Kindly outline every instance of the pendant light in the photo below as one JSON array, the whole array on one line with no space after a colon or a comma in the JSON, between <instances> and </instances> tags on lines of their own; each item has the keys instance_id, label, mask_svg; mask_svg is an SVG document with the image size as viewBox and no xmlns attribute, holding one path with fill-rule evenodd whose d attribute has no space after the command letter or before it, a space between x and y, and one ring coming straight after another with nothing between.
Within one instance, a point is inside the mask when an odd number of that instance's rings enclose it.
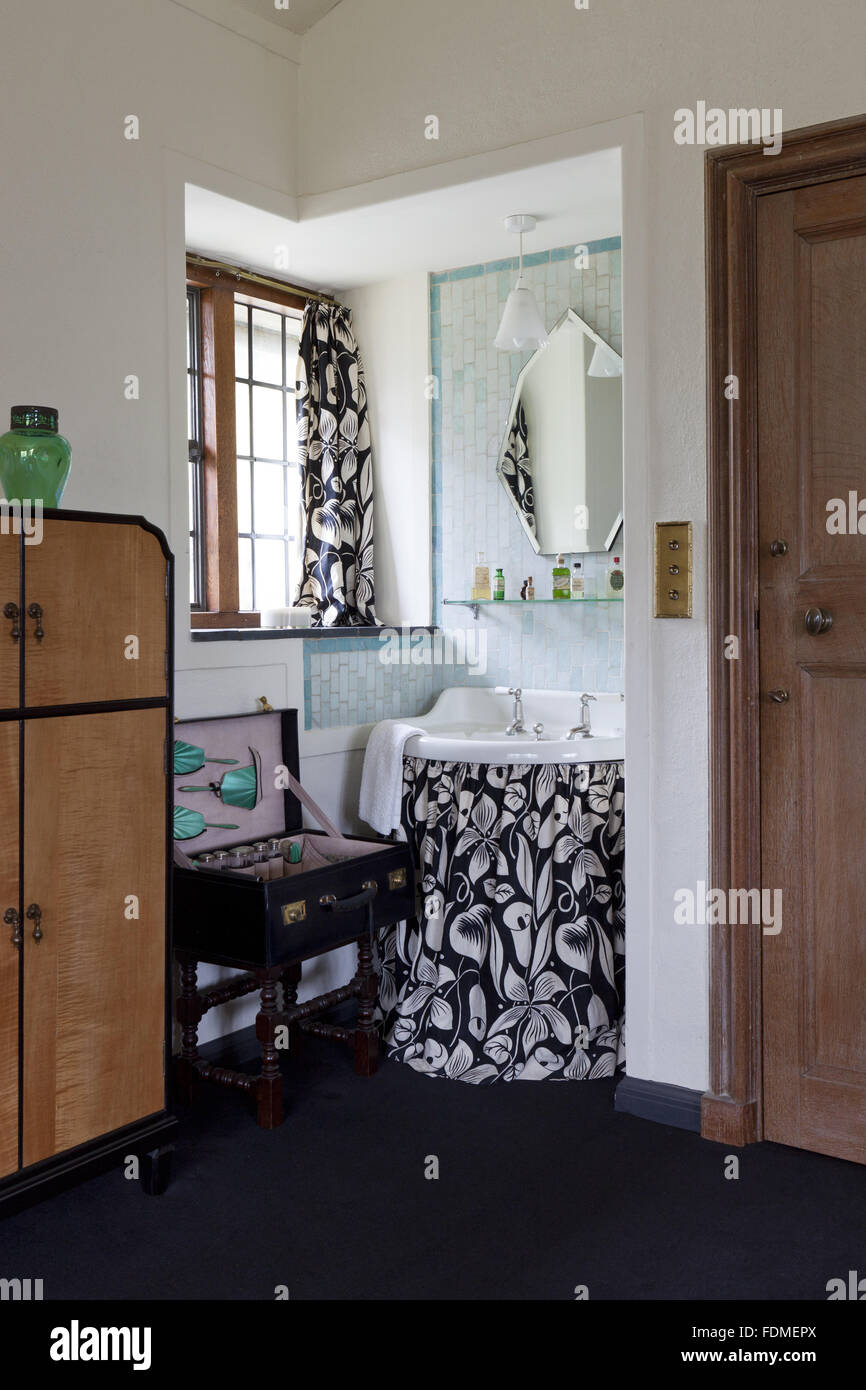
<instances>
[{"instance_id":1,"label":"pendant light","mask_svg":"<svg viewBox=\"0 0 866 1390\"><path fill-rule=\"evenodd\" d=\"M529 348L535 349L546 344L548 337L545 325L532 291L526 283L523 274L523 234L535 230L536 217L526 214L506 216L504 225L509 232L520 234L519 272L516 284L509 294L494 343L498 350L512 352Z\"/></svg>"},{"instance_id":2,"label":"pendant light","mask_svg":"<svg viewBox=\"0 0 866 1390\"><path fill-rule=\"evenodd\" d=\"M613 351L608 349L605 344L597 343L587 371L587 376L607 378L622 376L622 361Z\"/></svg>"}]
</instances>

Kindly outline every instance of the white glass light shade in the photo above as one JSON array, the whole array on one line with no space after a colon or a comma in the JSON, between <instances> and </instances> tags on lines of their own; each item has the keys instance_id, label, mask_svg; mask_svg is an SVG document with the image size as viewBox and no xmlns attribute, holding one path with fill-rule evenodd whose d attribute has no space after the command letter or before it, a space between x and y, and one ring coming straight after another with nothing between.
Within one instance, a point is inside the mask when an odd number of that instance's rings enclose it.
<instances>
[{"instance_id":1,"label":"white glass light shade","mask_svg":"<svg viewBox=\"0 0 866 1390\"><path fill-rule=\"evenodd\" d=\"M548 341L547 331L534 296L523 277L519 276L515 287L509 294L494 344L498 350L511 352L541 346Z\"/></svg>"},{"instance_id":2,"label":"white glass light shade","mask_svg":"<svg viewBox=\"0 0 866 1390\"><path fill-rule=\"evenodd\" d=\"M622 362L601 344L597 344L587 371L588 377L617 377L622 375Z\"/></svg>"}]
</instances>

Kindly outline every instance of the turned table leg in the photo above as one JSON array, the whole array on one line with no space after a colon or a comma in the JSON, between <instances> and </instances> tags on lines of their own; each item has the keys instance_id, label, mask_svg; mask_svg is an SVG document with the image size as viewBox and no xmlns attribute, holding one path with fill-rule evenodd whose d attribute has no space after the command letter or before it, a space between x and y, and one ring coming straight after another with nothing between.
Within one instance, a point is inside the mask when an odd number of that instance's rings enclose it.
<instances>
[{"instance_id":1,"label":"turned table leg","mask_svg":"<svg viewBox=\"0 0 866 1390\"><path fill-rule=\"evenodd\" d=\"M371 1076L376 1071L378 1051L378 1035L373 1020L378 983L373 964L373 937L368 933L358 940L359 1009L354 1038L355 1070L358 1075Z\"/></svg>"},{"instance_id":2,"label":"turned table leg","mask_svg":"<svg viewBox=\"0 0 866 1390\"><path fill-rule=\"evenodd\" d=\"M180 1098L187 1103L192 1103L199 1079L197 1070L198 1056L198 1027L203 1011L197 988L197 959L182 954L180 958L181 990L176 1005L176 1016L181 1028L181 1051L176 1068L176 1082Z\"/></svg>"},{"instance_id":3,"label":"turned table leg","mask_svg":"<svg viewBox=\"0 0 866 1390\"><path fill-rule=\"evenodd\" d=\"M277 997L278 976L265 971L257 972L261 985L260 996L261 1002L256 1021L256 1034L262 1050L262 1069L256 1081L257 1121L260 1127L269 1129L278 1127L283 1121L282 1075L275 1040L276 1020L279 1016Z\"/></svg>"}]
</instances>

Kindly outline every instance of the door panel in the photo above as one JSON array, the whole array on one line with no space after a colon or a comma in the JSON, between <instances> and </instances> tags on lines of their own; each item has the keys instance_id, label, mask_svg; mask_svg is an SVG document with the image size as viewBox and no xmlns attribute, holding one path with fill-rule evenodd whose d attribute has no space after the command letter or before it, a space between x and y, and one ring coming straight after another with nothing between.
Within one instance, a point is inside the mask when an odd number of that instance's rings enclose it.
<instances>
[{"instance_id":1,"label":"door panel","mask_svg":"<svg viewBox=\"0 0 866 1390\"><path fill-rule=\"evenodd\" d=\"M19 769L19 723L13 722L0 723L0 804L4 809L3 832L0 836L0 1178L18 1169L18 1068L19 1046L18 1026L19 1012L19 949L10 941L14 927L1 920L8 908L18 911L19 843L18 829Z\"/></svg>"},{"instance_id":2,"label":"door panel","mask_svg":"<svg viewBox=\"0 0 866 1390\"><path fill-rule=\"evenodd\" d=\"M42 609L43 638L35 638L36 620L26 616L25 695L27 706L125 700L166 695L166 608L160 597L165 591L166 561L155 535L136 526L62 521L51 518L45 520L42 544L25 548L25 606L37 603Z\"/></svg>"},{"instance_id":3,"label":"door panel","mask_svg":"<svg viewBox=\"0 0 866 1390\"><path fill-rule=\"evenodd\" d=\"M20 692L20 662L21 640L14 638L13 633L16 627L20 630L20 623L6 616L4 611L8 603L20 607L20 558L21 538L10 533L6 534L0 533L0 709L13 709L18 707Z\"/></svg>"},{"instance_id":4,"label":"door panel","mask_svg":"<svg viewBox=\"0 0 866 1390\"><path fill-rule=\"evenodd\" d=\"M866 500L866 178L860 177L760 198L758 207L759 435L762 887L782 890L782 930L763 937L764 1131L766 1138L866 1163L866 864L861 845L866 816L866 536L858 530L857 500ZM828 503L841 498L847 511L854 492L853 531L836 534L828 528ZM806 628L806 612L815 607L832 615L832 626L814 635ZM788 702L771 702L769 690L787 690ZM770 545L784 539L788 551L772 554Z\"/></svg>"},{"instance_id":5,"label":"door panel","mask_svg":"<svg viewBox=\"0 0 866 1390\"><path fill-rule=\"evenodd\" d=\"M25 726L24 905L40 905L42 940L34 941L32 920L24 923L24 1035L23 1162L29 1165L160 1110L164 1106L163 1065L165 962L165 711L154 709L37 719ZM125 916L130 895L138 899L138 920Z\"/></svg>"}]
</instances>

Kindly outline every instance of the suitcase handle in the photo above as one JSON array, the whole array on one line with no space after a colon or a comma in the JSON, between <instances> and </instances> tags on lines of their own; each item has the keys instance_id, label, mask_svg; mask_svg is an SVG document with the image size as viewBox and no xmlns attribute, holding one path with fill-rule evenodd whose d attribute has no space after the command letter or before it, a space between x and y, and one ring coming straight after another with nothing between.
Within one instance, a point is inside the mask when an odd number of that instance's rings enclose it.
<instances>
[{"instance_id":1,"label":"suitcase handle","mask_svg":"<svg viewBox=\"0 0 866 1390\"><path fill-rule=\"evenodd\" d=\"M341 899L332 894L324 894L319 899L319 905L323 908L339 913L351 911L371 903L377 894L378 888L377 884L373 879L364 882L361 892Z\"/></svg>"}]
</instances>

